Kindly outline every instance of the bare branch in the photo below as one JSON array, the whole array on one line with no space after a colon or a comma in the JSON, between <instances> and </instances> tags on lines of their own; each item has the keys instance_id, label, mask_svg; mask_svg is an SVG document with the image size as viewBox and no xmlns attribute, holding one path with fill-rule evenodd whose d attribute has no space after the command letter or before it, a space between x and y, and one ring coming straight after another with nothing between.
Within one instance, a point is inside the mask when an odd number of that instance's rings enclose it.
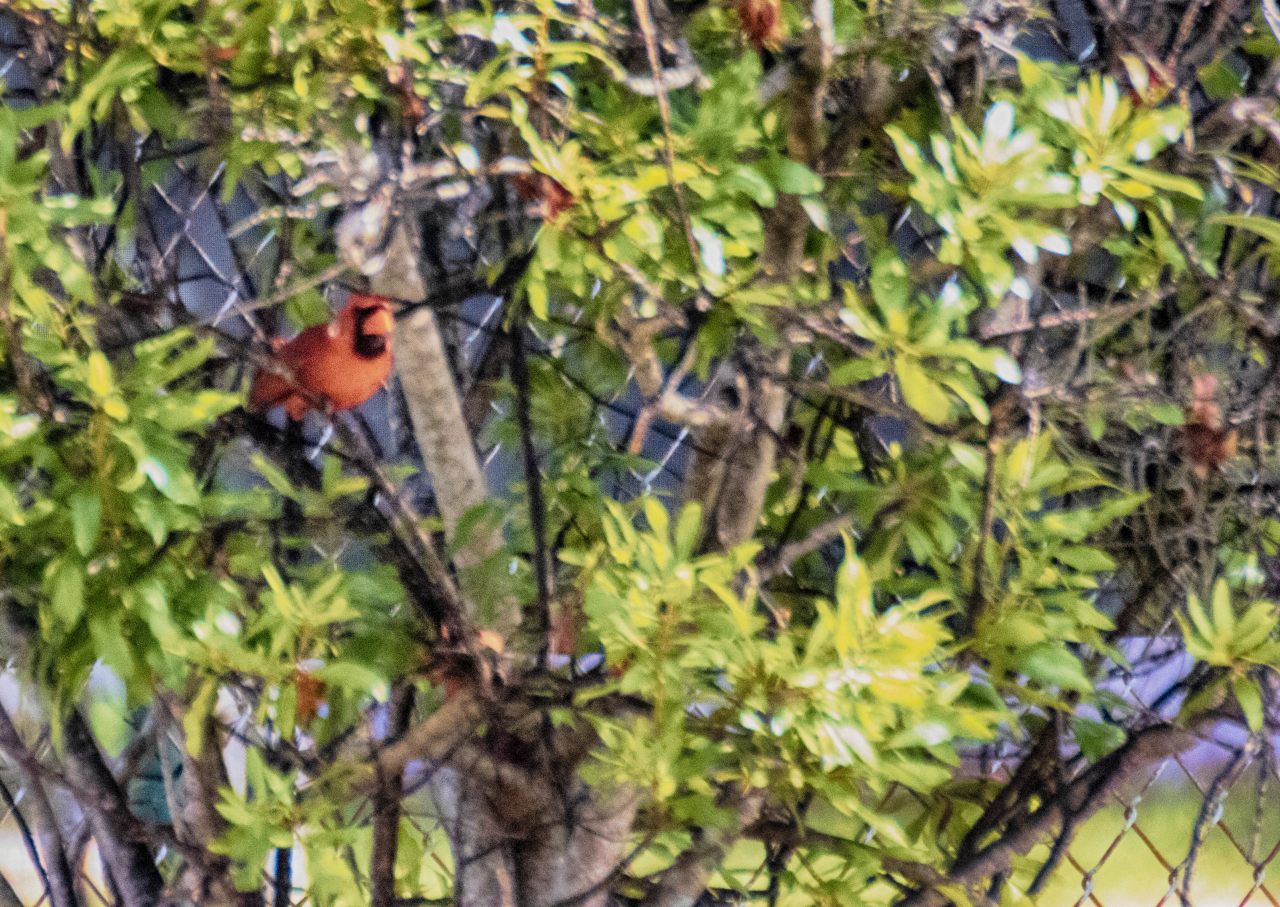
<instances>
[{"instance_id":1,"label":"bare branch","mask_svg":"<svg viewBox=\"0 0 1280 907\"><path fill-rule=\"evenodd\" d=\"M394 907L396 894L395 873L401 815L402 773L379 778L378 788L374 795L373 838L370 871L371 907ZM390 716L390 734L394 737L400 736L407 730L413 708L413 686L401 685L394 690L387 706Z\"/></svg>"},{"instance_id":2,"label":"bare branch","mask_svg":"<svg viewBox=\"0 0 1280 907\"><path fill-rule=\"evenodd\" d=\"M985 321L978 331L978 336L984 340L1041 330L1078 325L1097 320L1111 319L1124 320L1155 305L1162 298L1161 294L1155 293L1130 303L1094 309L1085 308L1040 315L1034 318L1016 318L1004 320L995 317Z\"/></svg>"},{"instance_id":3,"label":"bare branch","mask_svg":"<svg viewBox=\"0 0 1280 907\"><path fill-rule=\"evenodd\" d=\"M538 611L539 666L545 666L550 643L551 619L551 577L546 526L546 507L543 494L542 478L533 436L531 390L525 342L526 329L524 307L518 304L514 309L508 329L508 340L511 353L511 379L514 385L517 422L519 428L530 525L532 530L534 547L533 554Z\"/></svg>"},{"instance_id":4,"label":"bare branch","mask_svg":"<svg viewBox=\"0 0 1280 907\"><path fill-rule=\"evenodd\" d=\"M848 530L854 525L854 514L842 514L834 517L814 527L805 537L785 545L760 569L760 582L766 582L788 571L791 565L802 558L822 548Z\"/></svg>"},{"instance_id":5,"label":"bare branch","mask_svg":"<svg viewBox=\"0 0 1280 907\"><path fill-rule=\"evenodd\" d=\"M1010 868L1015 857L1026 853L1037 844L1043 842L1068 815L1077 823L1082 822L1105 805L1112 793L1122 788L1153 764L1187 748L1196 740L1193 731L1161 724L1133 733L1125 745L1096 763L1023 820L1012 825L994 842L953 866L945 877L945 882L967 886L977 885ZM950 900L931 885L925 885L901 900L897 907L944 907ZM1201 725L1212 719L1204 718Z\"/></svg>"},{"instance_id":6,"label":"bare branch","mask_svg":"<svg viewBox=\"0 0 1280 907\"><path fill-rule=\"evenodd\" d=\"M0 705L0 749L15 765L27 790L27 800L32 804L39 830L43 862L33 857L53 907L74 907L78 902L75 890L74 877L68 858L68 849L39 772L38 760L22 740L7 711Z\"/></svg>"},{"instance_id":7,"label":"bare branch","mask_svg":"<svg viewBox=\"0 0 1280 907\"><path fill-rule=\"evenodd\" d=\"M260 891L238 892L230 883L230 858L213 853L210 845L227 830L228 824L217 810L221 791L229 782L222 754L221 727L212 712L203 719L199 754L193 754L183 732L185 708L171 692L161 691L158 695L157 717L155 737L163 768L166 797L170 800L170 811L175 833L183 844L208 855L207 860L187 862L182 880L188 896L195 902L212 905L233 904L239 907L259 907L264 902ZM167 753L170 734L174 735L181 760L181 797L174 788L172 771Z\"/></svg>"},{"instance_id":8,"label":"bare branch","mask_svg":"<svg viewBox=\"0 0 1280 907\"><path fill-rule=\"evenodd\" d=\"M129 810L125 796L98 749L88 725L78 711L73 710L66 719L63 736L63 755L68 779L80 793L81 805L86 811L103 860L119 893L124 907L152 907L159 902L164 886L150 849L136 834L137 821Z\"/></svg>"},{"instance_id":9,"label":"bare branch","mask_svg":"<svg viewBox=\"0 0 1280 907\"><path fill-rule=\"evenodd\" d=\"M456 531L466 513L487 501L488 493L482 467L464 417L461 398L436 316L429 307L415 308L397 329L396 369L419 450L432 481L433 490L450 542L455 544L455 561L460 569L464 592L469 588L467 570L488 560L503 544L498 527L476 526L464 544L457 545ZM417 257L405 223L384 223L380 229L389 234L383 266L370 278L373 290L398 299L418 301L427 297L417 265ZM505 638L510 638L520 622L519 603L509 598L493 604L490 626ZM473 620L476 604L465 597L463 613ZM348 259L355 262L355 255L344 247Z\"/></svg>"},{"instance_id":10,"label":"bare branch","mask_svg":"<svg viewBox=\"0 0 1280 907\"><path fill-rule=\"evenodd\" d=\"M704 892L713 874L719 867L725 855L742 833L743 829L758 820L763 804L763 797L758 794L736 797L737 819L730 828L715 827L704 829L701 838L678 856L672 866L662 873L656 885L640 903L639 907L695 907Z\"/></svg>"}]
</instances>

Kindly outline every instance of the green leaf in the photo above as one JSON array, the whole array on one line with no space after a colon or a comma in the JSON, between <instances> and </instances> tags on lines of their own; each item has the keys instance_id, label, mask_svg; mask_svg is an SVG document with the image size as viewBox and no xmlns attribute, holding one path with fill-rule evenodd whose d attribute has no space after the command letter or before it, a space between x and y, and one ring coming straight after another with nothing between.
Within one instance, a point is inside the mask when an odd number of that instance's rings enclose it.
<instances>
[{"instance_id":1,"label":"green leaf","mask_svg":"<svg viewBox=\"0 0 1280 907\"><path fill-rule=\"evenodd\" d=\"M984 347L958 343L951 345L962 357L978 368L995 375L1003 382L1011 384L1019 384L1022 380L1022 373L1019 363L1004 350L997 347Z\"/></svg>"},{"instance_id":2,"label":"green leaf","mask_svg":"<svg viewBox=\"0 0 1280 907\"><path fill-rule=\"evenodd\" d=\"M1153 419L1161 424L1173 426L1178 426L1184 424L1185 418L1182 407L1173 403L1162 403L1153 405L1147 410Z\"/></svg>"},{"instance_id":3,"label":"green leaf","mask_svg":"<svg viewBox=\"0 0 1280 907\"><path fill-rule=\"evenodd\" d=\"M111 102L124 87L132 85L144 74L152 72L156 66L150 51L140 44L130 44L105 59L83 85L79 93L70 103L67 108L68 127L62 133L63 150L69 152L78 133L89 124L91 118L100 119L104 117Z\"/></svg>"},{"instance_id":4,"label":"green leaf","mask_svg":"<svg viewBox=\"0 0 1280 907\"><path fill-rule=\"evenodd\" d=\"M1019 384L1022 380L1022 372L1019 364L1014 358L1003 351L999 351L994 359L993 371L1000 380L1010 384Z\"/></svg>"},{"instance_id":5,"label":"green leaf","mask_svg":"<svg viewBox=\"0 0 1280 907\"><path fill-rule=\"evenodd\" d=\"M939 384L929 377L914 357L900 355L895 359L894 366L902 391L905 402L922 417L929 422L936 424L946 422L950 412L950 400Z\"/></svg>"},{"instance_id":6,"label":"green leaf","mask_svg":"<svg viewBox=\"0 0 1280 907\"><path fill-rule=\"evenodd\" d=\"M1251 678L1247 676L1238 676L1233 679L1233 689L1235 697L1243 712L1250 730L1256 733L1262 730L1264 723L1264 711L1261 691L1257 683Z\"/></svg>"},{"instance_id":7,"label":"green leaf","mask_svg":"<svg viewBox=\"0 0 1280 907\"><path fill-rule=\"evenodd\" d=\"M702 527L702 507L697 501L690 501L681 509L677 522L673 538L676 556L682 560L686 560L694 554Z\"/></svg>"},{"instance_id":8,"label":"green leaf","mask_svg":"<svg viewBox=\"0 0 1280 907\"><path fill-rule=\"evenodd\" d=\"M148 533L154 545L158 546L162 545L169 535L170 528L165 509L160 499L141 491L136 491L130 497L131 507L140 527Z\"/></svg>"},{"instance_id":9,"label":"green leaf","mask_svg":"<svg viewBox=\"0 0 1280 907\"><path fill-rule=\"evenodd\" d=\"M217 681L211 678L204 679L196 696L182 718L183 727L187 752L194 758L199 758L205 743L204 734L206 719L212 713L217 691Z\"/></svg>"},{"instance_id":10,"label":"green leaf","mask_svg":"<svg viewBox=\"0 0 1280 907\"><path fill-rule=\"evenodd\" d=\"M350 661L328 663L313 673L316 678L330 685L370 695L377 699L385 699L389 692L389 687L384 677L368 666Z\"/></svg>"},{"instance_id":11,"label":"green leaf","mask_svg":"<svg viewBox=\"0 0 1280 907\"><path fill-rule=\"evenodd\" d=\"M1116 169L1129 175L1136 181L1159 190L1179 193L1196 200L1203 199L1203 190L1200 185L1190 179L1149 167L1130 165L1122 165ZM1131 197L1144 197L1139 193L1125 191Z\"/></svg>"},{"instance_id":12,"label":"green leaf","mask_svg":"<svg viewBox=\"0 0 1280 907\"><path fill-rule=\"evenodd\" d=\"M300 494L295 487L285 472L277 467L264 456L258 453L253 453L250 459L253 466L272 488L286 497L295 498Z\"/></svg>"},{"instance_id":13,"label":"green leaf","mask_svg":"<svg viewBox=\"0 0 1280 907\"><path fill-rule=\"evenodd\" d=\"M837 621L834 642L837 652L843 657L849 656L858 637L874 618L874 610L872 600L872 586L868 570L855 551L850 537L846 533L844 537L845 557L837 575L835 595L837 607Z\"/></svg>"},{"instance_id":14,"label":"green leaf","mask_svg":"<svg viewBox=\"0 0 1280 907\"><path fill-rule=\"evenodd\" d=\"M1207 644L1211 644L1215 634L1213 625L1198 596L1191 592L1187 599L1186 608L1191 624L1189 629L1193 629L1196 635Z\"/></svg>"},{"instance_id":15,"label":"green leaf","mask_svg":"<svg viewBox=\"0 0 1280 907\"><path fill-rule=\"evenodd\" d=\"M53 614L63 623L69 626L75 624L84 612L84 589L85 577L83 564L69 558L61 558L52 567L48 590L50 604Z\"/></svg>"},{"instance_id":16,"label":"green leaf","mask_svg":"<svg viewBox=\"0 0 1280 907\"><path fill-rule=\"evenodd\" d=\"M1086 427L1090 437L1095 442L1101 439L1106 431L1106 415L1099 407L1092 407L1086 411L1085 416Z\"/></svg>"},{"instance_id":17,"label":"green leaf","mask_svg":"<svg viewBox=\"0 0 1280 907\"><path fill-rule=\"evenodd\" d=\"M194 479L186 464L164 452L153 449L151 453L138 461L137 471L151 481L152 485L166 497L177 504L190 505L195 504L199 498L199 493L194 483Z\"/></svg>"},{"instance_id":18,"label":"green leaf","mask_svg":"<svg viewBox=\"0 0 1280 907\"><path fill-rule=\"evenodd\" d=\"M1273 245L1280 245L1280 220L1254 215L1219 215L1208 218L1206 223L1212 225L1221 225L1249 231L1265 239Z\"/></svg>"},{"instance_id":19,"label":"green leaf","mask_svg":"<svg viewBox=\"0 0 1280 907\"><path fill-rule=\"evenodd\" d=\"M765 162L763 166L774 185L779 191L795 195L810 195L820 192L823 187L823 181L820 176L799 162L786 158L779 157Z\"/></svg>"},{"instance_id":20,"label":"green leaf","mask_svg":"<svg viewBox=\"0 0 1280 907\"><path fill-rule=\"evenodd\" d=\"M950 452L960 466L975 478L983 476L986 468L986 456L983 450L973 446L962 444L958 442L952 442L949 446Z\"/></svg>"},{"instance_id":21,"label":"green leaf","mask_svg":"<svg viewBox=\"0 0 1280 907\"><path fill-rule=\"evenodd\" d=\"M1124 744L1126 737L1125 729L1109 723L1081 717L1072 718L1072 725L1076 741L1083 755L1093 763L1114 751Z\"/></svg>"},{"instance_id":22,"label":"green leaf","mask_svg":"<svg viewBox=\"0 0 1280 907\"><path fill-rule=\"evenodd\" d=\"M97 657L127 682L134 681L137 668L132 649L140 641L132 634L126 635L123 628L123 613L117 610L105 612L100 610L89 612L88 626Z\"/></svg>"},{"instance_id":23,"label":"green leaf","mask_svg":"<svg viewBox=\"0 0 1280 907\"><path fill-rule=\"evenodd\" d=\"M526 294L531 313L540 320L547 320L549 313L549 298L546 283L541 280L530 280L526 286Z\"/></svg>"},{"instance_id":24,"label":"green leaf","mask_svg":"<svg viewBox=\"0 0 1280 907\"><path fill-rule=\"evenodd\" d=\"M776 193L774 187L759 170L750 165L741 165L729 171L726 180L726 184L750 198L763 208L772 208L776 203Z\"/></svg>"},{"instance_id":25,"label":"green leaf","mask_svg":"<svg viewBox=\"0 0 1280 907\"><path fill-rule=\"evenodd\" d=\"M172 432L185 432L208 425L218 417L240 405L242 401L241 395L215 390L206 389L191 393L184 393L162 398L151 412L151 417L160 425Z\"/></svg>"},{"instance_id":26,"label":"green leaf","mask_svg":"<svg viewBox=\"0 0 1280 907\"><path fill-rule=\"evenodd\" d=\"M1035 645L1023 653L1017 660L1017 668L1029 678L1046 686L1086 693L1091 690L1092 684L1077 656L1061 642L1045 642Z\"/></svg>"},{"instance_id":27,"label":"green leaf","mask_svg":"<svg viewBox=\"0 0 1280 907\"><path fill-rule=\"evenodd\" d=\"M132 729L127 721L128 715L123 699L99 695L94 697L89 704L87 717L95 738L112 758L118 757L128 743L132 735Z\"/></svg>"},{"instance_id":28,"label":"green leaf","mask_svg":"<svg viewBox=\"0 0 1280 907\"><path fill-rule=\"evenodd\" d=\"M830 371L827 382L833 386L846 386L878 377L887 371L887 363L880 359L864 358L853 358L841 363Z\"/></svg>"},{"instance_id":29,"label":"green leaf","mask_svg":"<svg viewBox=\"0 0 1280 907\"><path fill-rule=\"evenodd\" d=\"M1073 569L1086 573L1097 573L1110 571L1116 569L1116 563L1111 557L1101 550L1085 546L1064 546L1053 551L1055 558Z\"/></svg>"},{"instance_id":30,"label":"green leaf","mask_svg":"<svg viewBox=\"0 0 1280 907\"><path fill-rule=\"evenodd\" d=\"M1230 588L1224 578L1220 578L1215 582L1212 592L1210 605L1214 631L1220 637L1230 637L1234 635L1235 614L1232 606Z\"/></svg>"},{"instance_id":31,"label":"green leaf","mask_svg":"<svg viewBox=\"0 0 1280 907\"><path fill-rule=\"evenodd\" d=\"M649 496L642 499L642 506L646 521L655 535L664 538L667 534L670 520L668 511L656 498Z\"/></svg>"},{"instance_id":32,"label":"green leaf","mask_svg":"<svg viewBox=\"0 0 1280 907\"><path fill-rule=\"evenodd\" d=\"M1233 54L1221 57L1205 65L1200 66L1196 71L1197 79L1209 97L1216 101L1229 100L1239 96L1245 89L1249 75L1249 66L1237 55Z\"/></svg>"},{"instance_id":33,"label":"green leaf","mask_svg":"<svg viewBox=\"0 0 1280 907\"><path fill-rule=\"evenodd\" d=\"M102 500L96 492L88 491L79 491L70 496L69 503L72 525L72 534L76 547L82 555L89 555L93 549L98 534L102 512Z\"/></svg>"}]
</instances>

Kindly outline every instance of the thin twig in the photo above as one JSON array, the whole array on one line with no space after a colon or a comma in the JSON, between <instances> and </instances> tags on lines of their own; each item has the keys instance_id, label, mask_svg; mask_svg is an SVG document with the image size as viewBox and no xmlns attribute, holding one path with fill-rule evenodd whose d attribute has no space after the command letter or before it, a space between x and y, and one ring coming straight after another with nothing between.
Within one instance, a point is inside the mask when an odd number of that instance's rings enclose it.
<instances>
[{"instance_id":1,"label":"thin twig","mask_svg":"<svg viewBox=\"0 0 1280 907\"><path fill-rule=\"evenodd\" d=\"M674 195L676 210L689 252L691 266L700 291L700 303L709 306L710 298L701 280L700 256L681 182L677 178L675 171L676 152L669 100L662 79L657 37L649 0L633 0L633 5L644 42L649 66L654 81L655 91L664 138L664 164L667 174L669 186Z\"/></svg>"},{"instance_id":2,"label":"thin twig","mask_svg":"<svg viewBox=\"0 0 1280 907\"><path fill-rule=\"evenodd\" d=\"M856 517L852 514L842 514L834 517L814 527L806 536L783 546L760 570L760 582L766 582L786 572L792 564L811 553L820 549L853 527Z\"/></svg>"},{"instance_id":3,"label":"thin twig","mask_svg":"<svg viewBox=\"0 0 1280 907\"><path fill-rule=\"evenodd\" d=\"M50 880L40 856L32 830L8 786L0 779L0 798L15 821L32 865L40 878L46 897L52 902Z\"/></svg>"},{"instance_id":4,"label":"thin twig","mask_svg":"<svg viewBox=\"0 0 1280 907\"><path fill-rule=\"evenodd\" d=\"M292 847L282 847L275 850L273 882L273 907L292 907Z\"/></svg>"},{"instance_id":5,"label":"thin twig","mask_svg":"<svg viewBox=\"0 0 1280 907\"><path fill-rule=\"evenodd\" d=\"M1214 778L1208 790L1204 792L1199 812L1193 828L1192 837L1184 863L1182 882L1178 893L1184 907L1192 907L1190 892L1197 857L1209 827L1217 823L1216 811L1242 770L1250 764L1258 746L1259 735L1251 735L1245 743L1233 756Z\"/></svg>"},{"instance_id":6,"label":"thin twig","mask_svg":"<svg viewBox=\"0 0 1280 907\"><path fill-rule=\"evenodd\" d=\"M994 841L956 861L944 878L947 883L959 886L975 885L1008 869L1016 857L1026 853L1062 822L1068 812L1077 815L1081 824L1104 805L1111 794L1149 766L1194 745L1197 730L1220 720L1222 716L1215 712L1207 712L1197 717L1194 728L1186 729L1165 725L1156 725L1133 733L1125 744L1084 771L1054 796L1046 798L1036 810L1010 826ZM943 907L951 901L937 886L942 881L922 885L898 902L897 907Z\"/></svg>"},{"instance_id":7,"label":"thin twig","mask_svg":"<svg viewBox=\"0 0 1280 907\"><path fill-rule=\"evenodd\" d=\"M7 711L0 705L0 750L13 762L24 785L38 824L47 867L38 866L52 907L74 907L77 903L74 879L68 855L68 850L58 822L58 817L50 802L39 771L40 763L34 753L22 740ZM20 813L15 816L21 824L24 820Z\"/></svg>"},{"instance_id":8,"label":"thin twig","mask_svg":"<svg viewBox=\"0 0 1280 907\"><path fill-rule=\"evenodd\" d=\"M978 536L975 548L968 623L969 627L976 630L983 611L988 603L986 588L986 561L987 547L993 534L998 486L997 479L997 469L1001 444L995 432L996 420L993 420L986 447L986 459L983 483L983 501Z\"/></svg>"},{"instance_id":9,"label":"thin twig","mask_svg":"<svg viewBox=\"0 0 1280 907\"><path fill-rule=\"evenodd\" d=\"M1129 303L1097 309L1081 309L1041 315L1034 318L1005 321L994 320L982 326L978 332L979 337L984 340L1041 330L1076 325L1099 319L1125 319L1152 306L1162 298L1162 294L1151 294L1149 297Z\"/></svg>"},{"instance_id":10,"label":"thin twig","mask_svg":"<svg viewBox=\"0 0 1280 907\"><path fill-rule=\"evenodd\" d=\"M260 310L275 307L311 289L341 277L348 269L345 264L339 263L328 267L318 273L302 279L268 296L250 303L234 303L232 308L237 314L244 315Z\"/></svg>"}]
</instances>

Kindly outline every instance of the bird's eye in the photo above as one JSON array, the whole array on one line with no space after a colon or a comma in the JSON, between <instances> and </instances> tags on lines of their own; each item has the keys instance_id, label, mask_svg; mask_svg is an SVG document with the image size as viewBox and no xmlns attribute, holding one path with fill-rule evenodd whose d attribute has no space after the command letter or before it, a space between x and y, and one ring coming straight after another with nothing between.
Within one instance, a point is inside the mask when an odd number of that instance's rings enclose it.
<instances>
[{"instance_id":1,"label":"bird's eye","mask_svg":"<svg viewBox=\"0 0 1280 907\"><path fill-rule=\"evenodd\" d=\"M355 342L355 351L359 356L371 358L380 356L387 350L387 337L382 334L359 334Z\"/></svg>"}]
</instances>

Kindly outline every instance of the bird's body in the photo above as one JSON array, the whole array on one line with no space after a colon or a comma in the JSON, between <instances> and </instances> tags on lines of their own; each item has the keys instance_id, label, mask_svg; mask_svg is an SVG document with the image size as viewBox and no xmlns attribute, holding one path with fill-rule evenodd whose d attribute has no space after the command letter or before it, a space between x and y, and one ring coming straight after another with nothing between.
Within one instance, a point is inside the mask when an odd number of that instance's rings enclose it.
<instances>
[{"instance_id":1,"label":"bird's body","mask_svg":"<svg viewBox=\"0 0 1280 907\"><path fill-rule=\"evenodd\" d=\"M275 356L292 374L293 380L283 375L262 369L254 378L249 397L250 409L266 412L278 405L284 405L290 418L300 420L309 409L326 403L331 411L351 410L368 400L386 383L392 364L392 336L394 324L389 300L379 296L352 294L337 318L328 324L313 326L277 346Z\"/></svg>"}]
</instances>

